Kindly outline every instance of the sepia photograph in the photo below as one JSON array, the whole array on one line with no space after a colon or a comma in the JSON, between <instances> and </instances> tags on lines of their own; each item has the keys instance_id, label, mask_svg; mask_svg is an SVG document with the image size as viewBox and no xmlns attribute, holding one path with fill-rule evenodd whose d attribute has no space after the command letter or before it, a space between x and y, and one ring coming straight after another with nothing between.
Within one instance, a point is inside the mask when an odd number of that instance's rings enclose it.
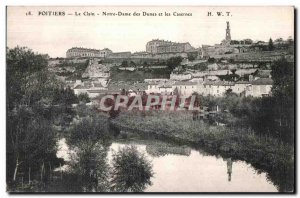
<instances>
[{"instance_id":1,"label":"sepia photograph","mask_svg":"<svg viewBox=\"0 0 300 198\"><path fill-rule=\"evenodd\" d=\"M291 6L6 6L6 105L6 192L11 193L186 193L295 193L296 168L295 159L296 72L295 67L295 7Z\"/></svg>"}]
</instances>

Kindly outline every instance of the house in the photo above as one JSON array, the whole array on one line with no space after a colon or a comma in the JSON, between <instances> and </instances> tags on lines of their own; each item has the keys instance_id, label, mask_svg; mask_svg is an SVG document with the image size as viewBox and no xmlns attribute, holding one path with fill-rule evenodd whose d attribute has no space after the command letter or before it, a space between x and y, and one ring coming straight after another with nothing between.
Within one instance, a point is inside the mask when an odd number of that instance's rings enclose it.
<instances>
[{"instance_id":1,"label":"house","mask_svg":"<svg viewBox=\"0 0 300 198\"><path fill-rule=\"evenodd\" d=\"M147 89L148 83L141 82L137 82L129 86L129 88L128 92L131 93L131 97L133 95L143 95Z\"/></svg>"},{"instance_id":2,"label":"house","mask_svg":"<svg viewBox=\"0 0 300 198\"><path fill-rule=\"evenodd\" d=\"M253 81L251 81L251 85L247 87L246 92L246 96L261 97L265 96L269 96L271 93L272 86L273 84L273 80L270 78L261 78Z\"/></svg>"},{"instance_id":3,"label":"house","mask_svg":"<svg viewBox=\"0 0 300 198\"><path fill-rule=\"evenodd\" d=\"M258 70L257 74L254 76L261 78L271 78L271 74L272 70Z\"/></svg>"},{"instance_id":4,"label":"house","mask_svg":"<svg viewBox=\"0 0 300 198\"><path fill-rule=\"evenodd\" d=\"M144 79L144 82L148 83L153 82L157 82L155 83L162 82L166 82L170 80L166 78L158 78L156 79Z\"/></svg>"},{"instance_id":5,"label":"house","mask_svg":"<svg viewBox=\"0 0 300 198\"><path fill-rule=\"evenodd\" d=\"M87 93L90 98L95 98L101 94L102 92L102 90L98 89L89 89L91 90L87 90Z\"/></svg>"},{"instance_id":6,"label":"house","mask_svg":"<svg viewBox=\"0 0 300 198\"><path fill-rule=\"evenodd\" d=\"M257 69L253 68L255 69L250 68L252 69L239 69L235 71L235 75L236 74L240 76L249 75L253 75L256 71L257 73Z\"/></svg>"},{"instance_id":7,"label":"house","mask_svg":"<svg viewBox=\"0 0 300 198\"><path fill-rule=\"evenodd\" d=\"M174 84L174 81L169 80L169 81L154 82L150 82L148 83L148 87L146 91L147 94L154 93L162 94L164 95L169 94L173 94L173 89L172 85Z\"/></svg>"},{"instance_id":8,"label":"house","mask_svg":"<svg viewBox=\"0 0 300 198\"><path fill-rule=\"evenodd\" d=\"M190 80L188 81L193 82L197 82L199 84L203 82L204 81L204 77L194 77Z\"/></svg>"},{"instance_id":9,"label":"house","mask_svg":"<svg viewBox=\"0 0 300 198\"><path fill-rule=\"evenodd\" d=\"M168 84L163 84L163 85L159 87L160 94L165 95L169 95L173 94L173 90L172 85Z\"/></svg>"},{"instance_id":10,"label":"house","mask_svg":"<svg viewBox=\"0 0 300 198\"><path fill-rule=\"evenodd\" d=\"M185 81L179 81L175 82L172 86L172 90L177 90L176 92L180 95L187 96L187 97L191 96L194 92L197 92L197 84L198 84L197 82Z\"/></svg>"},{"instance_id":11,"label":"house","mask_svg":"<svg viewBox=\"0 0 300 198\"><path fill-rule=\"evenodd\" d=\"M113 82L109 83L108 87L108 91L113 93L116 94L122 93L127 95L130 96L140 95L144 94L147 89L148 83L142 82L128 82L121 81L117 82Z\"/></svg>"},{"instance_id":12,"label":"house","mask_svg":"<svg viewBox=\"0 0 300 198\"><path fill-rule=\"evenodd\" d=\"M76 85L73 89L75 94L78 95L83 93L87 93L87 90L91 88L90 87L79 84L80 85Z\"/></svg>"},{"instance_id":13,"label":"house","mask_svg":"<svg viewBox=\"0 0 300 198\"><path fill-rule=\"evenodd\" d=\"M214 64L209 64L208 66L208 70L218 70L219 69L219 65L216 63L212 63Z\"/></svg>"},{"instance_id":14,"label":"house","mask_svg":"<svg viewBox=\"0 0 300 198\"><path fill-rule=\"evenodd\" d=\"M159 93L159 89L160 83L158 82L149 82L148 85L146 92L147 94L154 93Z\"/></svg>"},{"instance_id":15,"label":"house","mask_svg":"<svg viewBox=\"0 0 300 198\"><path fill-rule=\"evenodd\" d=\"M232 87L232 92L233 92L239 95L240 96L244 95L246 91L247 87L251 85L251 82L247 81L238 81L234 83L236 84Z\"/></svg>"},{"instance_id":16,"label":"house","mask_svg":"<svg viewBox=\"0 0 300 198\"><path fill-rule=\"evenodd\" d=\"M101 84L102 83L96 82L85 82L83 83L78 85L73 88L75 94L78 95L83 93L87 93L90 98L94 98L98 96L99 94L105 90L107 90L108 89Z\"/></svg>"},{"instance_id":17,"label":"house","mask_svg":"<svg viewBox=\"0 0 300 198\"><path fill-rule=\"evenodd\" d=\"M171 73L170 75L170 79L173 80L182 80L180 81L184 80L188 80L192 79L192 74L189 73L185 74L179 74Z\"/></svg>"},{"instance_id":18,"label":"house","mask_svg":"<svg viewBox=\"0 0 300 198\"><path fill-rule=\"evenodd\" d=\"M226 81L207 81L203 83L203 90L200 90L200 94L207 96L208 95L220 97L224 95L225 94L227 90L232 89L235 84L234 82Z\"/></svg>"}]
</instances>

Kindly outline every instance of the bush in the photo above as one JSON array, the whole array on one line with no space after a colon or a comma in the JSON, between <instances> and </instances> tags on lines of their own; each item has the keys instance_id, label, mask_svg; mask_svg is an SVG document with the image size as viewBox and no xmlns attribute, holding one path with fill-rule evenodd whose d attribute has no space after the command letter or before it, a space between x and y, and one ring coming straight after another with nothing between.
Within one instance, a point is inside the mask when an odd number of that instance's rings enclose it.
<instances>
[{"instance_id":1,"label":"bush","mask_svg":"<svg viewBox=\"0 0 300 198\"><path fill-rule=\"evenodd\" d=\"M123 192L139 192L144 190L147 186L151 184L150 178L153 176L152 167L151 163L148 161L144 155L138 151L136 147L132 146L123 148L121 148L118 152L113 154L112 164L113 164L112 176L111 185L112 191Z\"/></svg>"},{"instance_id":2,"label":"bush","mask_svg":"<svg viewBox=\"0 0 300 198\"><path fill-rule=\"evenodd\" d=\"M90 102L90 99L87 93L80 93L78 96L78 98L79 102L88 103Z\"/></svg>"},{"instance_id":3,"label":"bush","mask_svg":"<svg viewBox=\"0 0 300 198\"><path fill-rule=\"evenodd\" d=\"M168 59L166 65L167 63L168 68L172 70L179 66L183 59L181 56L176 56L178 57L172 57Z\"/></svg>"}]
</instances>

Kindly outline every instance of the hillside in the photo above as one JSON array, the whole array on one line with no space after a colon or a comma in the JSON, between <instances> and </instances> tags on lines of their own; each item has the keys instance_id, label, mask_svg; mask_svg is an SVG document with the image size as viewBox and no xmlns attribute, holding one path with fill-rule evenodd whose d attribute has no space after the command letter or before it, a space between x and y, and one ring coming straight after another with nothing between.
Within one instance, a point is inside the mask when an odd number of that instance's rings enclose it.
<instances>
[{"instance_id":1,"label":"hillside","mask_svg":"<svg viewBox=\"0 0 300 198\"><path fill-rule=\"evenodd\" d=\"M155 78L170 78L170 76L171 70L165 68L161 69L147 69L131 71L124 70L120 70L116 67L112 67L110 71L111 76L110 77L112 81L112 82L121 81L144 81L144 79Z\"/></svg>"}]
</instances>

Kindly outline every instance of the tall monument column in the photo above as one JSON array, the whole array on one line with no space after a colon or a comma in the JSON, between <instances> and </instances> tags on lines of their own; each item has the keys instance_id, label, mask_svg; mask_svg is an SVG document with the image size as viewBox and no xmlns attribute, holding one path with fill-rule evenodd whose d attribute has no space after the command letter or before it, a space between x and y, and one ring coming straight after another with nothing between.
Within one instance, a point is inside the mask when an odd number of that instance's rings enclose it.
<instances>
[{"instance_id":1,"label":"tall monument column","mask_svg":"<svg viewBox=\"0 0 300 198\"><path fill-rule=\"evenodd\" d=\"M227 23L226 35L226 39L227 41L231 41L230 29L229 25L229 21L225 22Z\"/></svg>"},{"instance_id":2,"label":"tall monument column","mask_svg":"<svg viewBox=\"0 0 300 198\"><path fill-rule=\"evenodd\" d=\"M225 22L227 23L226 34L226 38L225 39L227 44L230 44L231 39L230 28L229 21Z\"/></svg>"}]
</instances>

